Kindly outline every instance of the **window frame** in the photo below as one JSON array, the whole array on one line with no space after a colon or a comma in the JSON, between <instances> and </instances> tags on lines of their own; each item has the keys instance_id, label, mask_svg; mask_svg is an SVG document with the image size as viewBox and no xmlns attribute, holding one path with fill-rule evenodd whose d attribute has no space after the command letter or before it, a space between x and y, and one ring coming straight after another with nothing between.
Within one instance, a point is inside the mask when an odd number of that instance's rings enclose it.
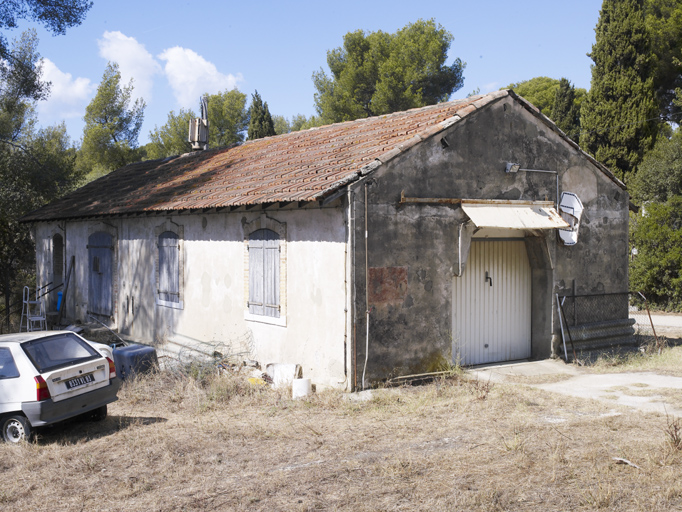
<instances>
[{"instance_id":1,"label":"window frame","mask_svg":"<svg viewBox=\"0 0 682 512\"><path fill-rule=\"evenodd\" d=\"M154 293L156 305L166 307L173 309L184 309L184 226L176 224L169 219L164 222L155 228L155 286ZM176 236L177 242L177 272L178 292L160 291L162 274L161 267L161 237L166 233L170 233ZM177 293L178 301L167 300L162 298L162 293Z\"/></svg>"},{"instance_id":2,"label":"window frame","mask_svg":"<svg viewBox=\"0 0 682 512\"><path fill-rule=\"evenodd\" d=\"M286 224L269 217L265 214L261 215L247 223L246 218L242 218L244 241L244 320L280 326L287 326L287 291L286 287L287 277L287 251ZM269 316L250 311L251 291L250 244L252 235L261 229L265 229L274 232L278 238L279 268L279 316ZM265 273L262 278L265 279Z\"/></svg>"}]
</instances>

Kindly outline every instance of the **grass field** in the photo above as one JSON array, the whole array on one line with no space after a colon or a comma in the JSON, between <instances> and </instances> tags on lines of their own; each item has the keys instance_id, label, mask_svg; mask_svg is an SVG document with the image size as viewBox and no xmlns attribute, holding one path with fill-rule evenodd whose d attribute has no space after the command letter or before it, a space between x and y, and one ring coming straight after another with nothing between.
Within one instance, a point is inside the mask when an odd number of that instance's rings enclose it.
<instances>
[{"instance_id":1,"label":"grass field","mask_svg":"<svg viewBox=\"0 0 682 512\"><path fill-rule=\"evenodd\" d=\"M209 376L199 380L176 372L163 372L126 384L102 423L75 422L42 430L35 441L18 446L0 445L0 510L136 510L153 511L246 510L533 510L682 510L682 425L677 418L643 413L598 402L553 395L520 383L506 385L471 382L461 372L424 386L374 390L353 399L335 390L318 393L308 399L292 401L286 391L250 385L243 375ZM657 356L664 371L673 371L671 362L682 357L679 346L638 364L655 372ZM633 361L621 362L625 369L639 369Z\"/></svg>"}]
</instances>

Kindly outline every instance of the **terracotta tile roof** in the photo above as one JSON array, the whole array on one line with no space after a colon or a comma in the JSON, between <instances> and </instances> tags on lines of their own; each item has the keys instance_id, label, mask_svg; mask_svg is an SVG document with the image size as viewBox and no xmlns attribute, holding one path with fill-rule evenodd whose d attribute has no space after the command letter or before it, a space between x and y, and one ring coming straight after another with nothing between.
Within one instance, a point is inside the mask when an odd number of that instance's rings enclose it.
<instances>
[{"instance_id":1,"label":"terracotta tile roof","mask_svg":"<svg viewBox=\"0 0 682 512\"><path fill-rule=\"evenodd\" d=\"M247 142L234 147L203 151L162 160L146 161L128 165L86 185L62 198L26 215L22 222L180 210L205 209L279 202L319 200L417 143L443 130L466 115L498 99L509 95L518 98L513 92L503 90L488 94L387 115L336 124Z\"/></svg>"}]
</instances>

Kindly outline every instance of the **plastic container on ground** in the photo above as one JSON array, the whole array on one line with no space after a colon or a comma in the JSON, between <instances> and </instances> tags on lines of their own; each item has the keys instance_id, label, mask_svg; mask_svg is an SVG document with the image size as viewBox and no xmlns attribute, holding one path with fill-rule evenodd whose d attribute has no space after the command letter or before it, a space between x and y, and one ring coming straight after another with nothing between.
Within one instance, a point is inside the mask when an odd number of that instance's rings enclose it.
<instances>
[{"instance_id":1,"label":"plastic container on ground","mask_svg":"<svg viewBox=\"0 0 682 512\"><path fill-rule=\"evenodd\" d=\"M292 398L302 398L307 396L311 394L312 390L311 379L307 378L301 378L292 380Z\"/></svg>"},{"instance_id":2,"label":"plastic container on ground","mask_svg":"<svg viewBox=\"0 0 682 512\"><path fill-rule=\"evenodd\" d=\"M149 346L124 342L112 345L114 360L116 367L117 373L122 380L132 377L137 374L144 374L149 372L158 366L158 360L155 348Z\"/></svg>"}]
</instances>

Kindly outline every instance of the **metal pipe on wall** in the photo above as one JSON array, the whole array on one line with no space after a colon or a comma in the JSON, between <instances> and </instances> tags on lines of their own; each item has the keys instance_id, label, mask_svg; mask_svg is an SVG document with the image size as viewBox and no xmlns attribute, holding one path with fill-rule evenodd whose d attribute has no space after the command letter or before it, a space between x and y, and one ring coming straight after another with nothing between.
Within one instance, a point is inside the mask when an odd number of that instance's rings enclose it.
<instances>
[{"instance_id":1,"label":"metal pipe on wall","mask_svg":"<svg viewBox=\"0 0 682 512\"><path fill-rule=\"evenodd\" d=\"M366 181L364 189L364 210L365 244L365 281L366 315L366 337L365 358L362 377L362 383L363 391L365 388L365 377L368 360L369 336L370 309L369 306L369 282L368 251L368 224L367 213L368 209L367 205L368 191L368 185Z\"/></svg>"},{"instance_id":2,"label":"metal pipe on wall","mask_svg":"<svg viewBox=\"0 0 682 512\"><path fill-rule=\"evenodd\" d=\"M531 169L525 169L521 168L517 171L530 172L546 173L555 174L556 178L556 201L555 206L558 210L559 202L559 175L558 171L545 170Z\"/></svg>"}]
</instances>

